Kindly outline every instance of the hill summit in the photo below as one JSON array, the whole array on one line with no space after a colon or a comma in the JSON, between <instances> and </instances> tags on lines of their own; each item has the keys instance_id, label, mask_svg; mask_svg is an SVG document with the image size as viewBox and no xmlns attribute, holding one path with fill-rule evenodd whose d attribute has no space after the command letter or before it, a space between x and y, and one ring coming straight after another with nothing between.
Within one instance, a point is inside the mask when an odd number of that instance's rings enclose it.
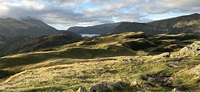
<instances>
[{"instance_id":1,"label":"hill summit","mask_svg":"<svg viewBox=\"0 0 200 92\"><path fill-rule=\"evenodd\" d=\"M11 18L0 18L0 34L3 36L14 37L18 36L33 35L37 35L39 36L44 35L55 34L59 33L59 31L43 22L37 19L35 19L30 17L26 17L28 18L24 18L20 20L15 19Z\"/></svg>"}]
</instances>

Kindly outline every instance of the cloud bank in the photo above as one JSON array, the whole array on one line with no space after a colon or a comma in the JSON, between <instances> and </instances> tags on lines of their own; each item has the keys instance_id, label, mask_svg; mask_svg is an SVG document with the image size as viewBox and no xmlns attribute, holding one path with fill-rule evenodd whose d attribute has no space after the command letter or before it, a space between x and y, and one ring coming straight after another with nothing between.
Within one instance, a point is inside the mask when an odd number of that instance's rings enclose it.
<instances>
[{"instance_id":1,"label":"cloud bank","mask_svg":"<svg viewBox=\"0 0 200 92\"><path fill-rule=\"evenodd\" d=\"M59 29L66 29L71 26L86 26L99 24L106 23L111 23L124 21L139 22L143 22L150 21L156 19L160 19L172 16L176 16L185 14L198 13L200 12L200 1L198 0L0 0L0 17L8 17L17 18L17 19L29 16L32 17L39 19Z\"/></svg>"}]
</instances>

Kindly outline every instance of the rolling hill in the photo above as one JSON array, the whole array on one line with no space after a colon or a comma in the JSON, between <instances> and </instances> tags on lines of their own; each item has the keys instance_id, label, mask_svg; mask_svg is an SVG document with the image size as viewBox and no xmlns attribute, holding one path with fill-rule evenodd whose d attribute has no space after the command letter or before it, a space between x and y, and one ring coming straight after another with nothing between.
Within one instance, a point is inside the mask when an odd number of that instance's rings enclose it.
<instances>
[{"instance_id":1,"label":"rolling hill","mask_svg":"<svg viewBox=\"0 0 200 92\"><path fill-rule=\"evenodd\" d=\"M128 33L115 34L107 36L98 37L90 40L77 42L64 45L59 47L54 47L52 50L44 51L24 53L6 56L0 58L0 90L3 91L63 91L72 92L85 87L87 89L99 91L105 90L116 91L168 91L176 90L185 91L200 91L199 78L199 69L200 59L199 55L188 55L184 54L184 56L171 57L169 53L181 53L184 46L193 43L196 45L191 45L188 47L194 48L190 52L200 53L197 48L199 48L199 42L194 42L199 40L199 35L184 34L172 35L166 34L152 35L148 35L142 32L126 32ZM161 52L158 55L154 52Z\"/></svg>"},{"instance_id":2,"label":"rolling hill","mask_svg":"<svg viewBox=\"0 0 200 92\"><path fill-rule=\"evenodd\" d=\"M1 57L3 55L15 54L19 53L35 51L54 48L54 47L58 46L62 46L62 45L79 41L83 39L81 36L75 33L69 32L65 31L67 32L62 32L62 34L58 34L43 36L20 36L12 38L10 38L3 43L1 44L0 49L0 53Z\"/></svg>"},{"instance_id":3,"label":"rolling hill","mask_svg":"<svg viewBox=\"0 0 200 92\"><path fill-rule=\"evenodd\" d=\"M68 31L57 34L41 36L17 36L13 34L11 38L7 38L7 34L0 37L0 49L5 56L0 57L0 91L11 92L57 92L61 91L72 92L88 92L88 90L92 92L123 92L152 91L171 92L169 91L178 92L200 92L200 46L199 23L199 14L194 14L170 19L163 20L147 23L123 22L110 31L105 33L101 36L89 38L83 38L79 35ZM9 30L17 28L19 25L19 29L26 29L28 28L21 25L33 25L43 29L44 25L30 19L20 20L23 24L18 23L20 21L14 20L16 21ZM79 27L73 30L78 31L85 28ZM15 23L16 27L12 27Z\"/></svg>"}]
</instances>

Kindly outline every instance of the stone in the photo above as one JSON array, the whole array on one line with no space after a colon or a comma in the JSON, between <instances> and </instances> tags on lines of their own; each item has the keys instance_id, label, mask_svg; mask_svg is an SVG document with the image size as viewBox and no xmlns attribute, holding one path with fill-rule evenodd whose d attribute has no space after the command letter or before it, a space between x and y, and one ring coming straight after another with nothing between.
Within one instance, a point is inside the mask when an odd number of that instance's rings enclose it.
<instances>
[{"instance_id":1,"label":"stone","mask_svg":"<svg viewBox=\"0 0 200 92\"><path fill-rule=\"evenodd\" d=\"M131 63L137 62L137 60L132 58L128 59L122 59L121 63L122 62L125 62L123 63L128 62L133 62Z\"/></svg>"},{"instance_id":2,"label":"stone","mask_svg":"<svg viewBox=\"0 0 200 92\"><path fill-rule=\"evenodd\" d=\"M131 83L131 85L136 86L134 85L138 85L137 79L134 79Z\"/></svg>"},{"instance_id":3,"label":"stone","mask_svg":"<svg viewBox=\"0 0 200 92\"><path fill-rule=\"evenodd\" d=\"M166 53L162 53L158 55L156 55L153 57L154 59L165 58L169 58L170 57L170 53L168 52L164 52Z\"/></svg>"},{"instance_id":4,"label":"stone","mask_svg":"<svg viewBox=\"0 0 200 92\"><path fill-rule=\"evenodd\" d=\"M122 83L121 82L117 82L111 85L114 87L122 87Z\"/></svg>"},{"instance_id":5,"label":"stone","mask_svg":"<svg viewBox=\"0 0 200 92\"><path fill-rule=\"evenodd\" d=\"M88 92L86 88L84 87L79 87L79 89L75 92Z\"/></svg>"},{"instance_id":6,"label":"stone","mask_svg":"<svg viewBox=\"0 0 200 92\"><path fill-rule=\"evenodd\" d=\"M127 86L128 88L129 86L129 85L123 82L116 82L112 84L111 83L111 88L113 92L124 92Z\"/></svg>"},{"instance_id":7,"label":"stone","mask_svg":"<svg viewBox=\"0 0 200 92\"><path fill-rule=\"evenodd\" d=\"M170 53L168 52L163 53L161 55L162 57L166 57L166 58L170 57Z\"/></svg>"},{"instance_id":8,"label":"stone","mask_svg":"<svg viewBox=\"0 0 200 92\"><path fill-rule=\"evenodd\" d=\"M122 62L130 62L126 59L122 59Z\"/></svg>"},{"instance_id":9,"label":"stone","mask_svg":"<svg viewBox=\"0 0 200 92\"><path fill-rule=\"evenodd\" d=\"M171 62L167 64L169 67L178 67L179 66L179 62Z\"/></svg>"},{"instance_id":10,"label":"stone","mask_svg":"<svg viewBox=\"0 0 200 92\"><path fill-rule=\"evenodd\" d=\"M129 62L137 62L137 60L132 58L128 59L131 61Z\"/></svg>"},{"instance_id":11,"label":"stone","mask_svg":"<svg viewBox=\"0 0 200 92\"><path fill-rule=\"evenodd\" d=\"M177 57L181 57L192 56L196 56L200 55L200 41L196 41L198 42L195 42L188 46L186 46L179 51L170 55L170 57L174 58Z\"/></svg>"},{"instance_id":12,"label":"stone","mask_svg":"<svg viewBox=\"0 0 200 92\"><path fill-rule=\"evenodd\" d=\"M173 92L180 92L182 91L177 88L173 88L172 91Z\"/></svg>"},{"instance_id":13,"label":"stone","mask_svg":"<svg viewBox=\"0 0 200 92\"><path fill-rule=\"evenodd\" d=\"M107 92L108 88L107 87L107 83L105 82L100 83L102 84L97 84L91 87L90 87L89 91L90 89L90 92Z\"/></svg>"}]
</instances>

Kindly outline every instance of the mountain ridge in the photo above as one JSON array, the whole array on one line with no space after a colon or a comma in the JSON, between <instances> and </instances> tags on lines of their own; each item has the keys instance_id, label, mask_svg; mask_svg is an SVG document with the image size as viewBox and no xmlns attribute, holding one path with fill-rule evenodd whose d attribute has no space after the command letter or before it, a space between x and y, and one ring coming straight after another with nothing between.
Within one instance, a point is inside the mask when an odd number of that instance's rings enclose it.
<instances>
[{"instance_id":1,"label":"mountain ridge","mask_svg":"<svg viewBox=\"0 0 200 92\"><path fill-rule=\"evenodd\" d=\"M148 24L157 26L163 28L167 29L169 32L170 33L194 33L192 32L196 33L200 33L200 14L196 13L193 13L195 14L181 16L167 19L160 20L152 22L149 22Z\"/></svg>"},{"instance_id":2,"label":"mountain ridge","mask_svg":"<svg viewBox=\"0 0 200 92\"><path fill-rule=\"evenodd\" d=\"M0 18L0 34L5 36L12 37L20 36L33 35L44 35L55 34L59 33L59 31L43 22L39 20L31 18L27 19L19 20L12 18Z\"/></svg>"},{"instance_id":3,"label":"mountain ridge","mask_svg":"<svg viewBox=\"0 0 200 92\"><path fill-rule=\"evenodd\" d=\"M180 16L172 18L165 19L159 20L154 21L145 23L133 22L120 22L115 24L119 24L116 26L116 25L112 28L108 29L104 28L102 29L97 27L100 26L104 26L109 24L97 25L96 25L88 27L70 27L67 31L73 31L79 34L101 34L106 35L119 33L128 32L137 32L141 31L145 32L149 34L153 34L168 33L172 34L187 33L195 33L199 34L200 32L200 14L196 13L193 14ZM107 31L102 31L105 30ZM110 25L112 25L111 23Z\"/></svg>"},{"instance_id":4,"label":"mountain ridge","mask_svg":"<svg viewBox=\"0 0 200 92\"><path fill-rule=\"evenodd\" d=\"M160 20L146 23L127 22L125 22L106 34L112 34L126 32L135 32L142 31L151 34L169 33L170 34L188 33L195 33L200 34L200 14L196 13L194 14L181 16L167 19ZM140 24L142 25L139 25Z\"/></svg>"},{"instance_id":5,"label":"mountain ridge","mask_svg":"<svg viewBox=\"0 0 200 92\"><path fill-rule=\"evenodd\" d=\"M120 23L111 23L109 24L104 24L91 26L85 27L77 26L71 27L68 29L67 30L67 31L71 31L79 34L102 34L108 32L117 27Z\"/></svg>"}]
</instances>

